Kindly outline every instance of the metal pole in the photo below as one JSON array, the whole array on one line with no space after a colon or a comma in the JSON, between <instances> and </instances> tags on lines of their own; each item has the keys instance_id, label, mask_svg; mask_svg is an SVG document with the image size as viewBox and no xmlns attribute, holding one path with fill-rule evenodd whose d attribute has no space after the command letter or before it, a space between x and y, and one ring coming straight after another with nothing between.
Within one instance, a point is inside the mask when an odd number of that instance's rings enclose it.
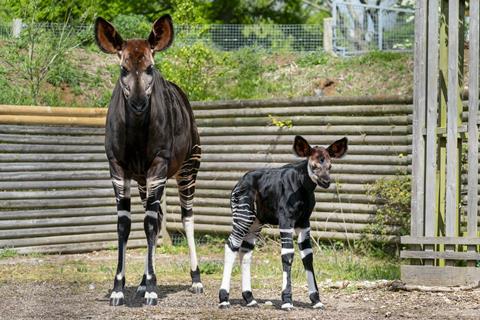
<instances>
[{"instance_id":1,"label":"metal pole","mask_svg":"<svg viewBox=\"0 0 480 320\"><path fill-rule=\"evenodd\" d=\"M380 51L383 50L383 11L384 10L380 9L378 15L378 48Z\"/></svg>"}]
</instances>

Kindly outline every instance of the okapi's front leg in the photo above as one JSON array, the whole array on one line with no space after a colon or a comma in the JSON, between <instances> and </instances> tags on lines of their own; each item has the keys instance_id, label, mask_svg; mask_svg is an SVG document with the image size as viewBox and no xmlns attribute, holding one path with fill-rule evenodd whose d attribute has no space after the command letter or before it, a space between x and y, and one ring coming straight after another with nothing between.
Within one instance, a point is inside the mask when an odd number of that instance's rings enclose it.
<instances>
[{"instance_id":1,"label":"okapi's front leg","mask_svg":"<svg viewBox=\"0 0 480 320\"><path fill-rule=\"evenodd\" d=\"M324 309L324 306L320 300L319 294L314 272L313 263L313 252L311 243L310 238L310 227L305 228L295 228L298 238L297 240L300 253L306 274L309 292L309 297L312 303L313 308L318 309Z\"/></svg>"},{"instance_id":2,"label":"okapi's front leg","mask_svg":"<svg viewBox=\"0 0 480 320\"><path fill-rule=\"evenodd\" d=\"M130 184L130 179L125 178L123 170L117 162L111 162L110 165L111 178L116 198L118 220L117 221L118 247L118 261L116 275L114 281L114 286L110 298L110 305L114 306L123 305L124 301L125 273L125 261L126 247L131 228L131 211Z\"/></svg>"},{"instance_id":3,"label":"okapi's front leg","mask_svg":"<svg viewBox=\"0 0 480 320\"><path fill-rule=\"evenodd\" d=\"M282 293L282 304L281 308L284 309L289 310L293 308L292 292L291 281L291 269L294 256L293 233L294 229L289 226L284 226L280 225L281 248L281 255L283 272Z\"/></svg>"},{"instance_id":4,"label":"okapi's front leg","mask_svg":"<svg viewBox=\"0 0 480 320\"><path fill-rule=\"evenodd\" d=\"M144 228L147 239L147 254L145 262L145 270L144 275L146 291L145 292L145 304L150 305L156 305L158 297L156 290L157 284L154 267L154 257L159 231L160 230L163 217L163 213L160 204L167 178L167 164L164 159L157 157L154 160L150 168L147 173L146 185L147 189L146 208L146 212L144 220Z\"/></svg>"}]
</instances>

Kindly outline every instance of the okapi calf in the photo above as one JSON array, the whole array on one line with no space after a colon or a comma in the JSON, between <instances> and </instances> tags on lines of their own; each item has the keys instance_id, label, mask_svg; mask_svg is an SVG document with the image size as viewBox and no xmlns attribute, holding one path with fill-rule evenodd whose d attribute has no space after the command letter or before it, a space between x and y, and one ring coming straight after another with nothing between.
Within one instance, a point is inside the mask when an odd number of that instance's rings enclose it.
<instances>
[{"instance_id":1,"label":"okapi calf","mask_svg":"<svg viewBox=\"0 0 480 320\"><path fill-rule=\"evenodd\" d=\"M176 85L164 79L154 66L154 54L169 47L173 41L174 31L170 15L164 15L153 24L153 28L147 40L137 39L124 41L120 35L110 23L99 17L95 23L95 39L101 50L107 53L116 54L120 60L120 77L116 85L109 105L106 123L105 148L110 167L110 172L117 201L118 263L110 304L115 306L124 304L125 268L125 250L131 227L131 215L130 182L132 178L137 181L140 196L145 209L144 226L148 250L146 257L144 275L137 292L144 295L146 305L155 305L157 301L156 286L157 282L154 269L154 254L163 215L160 204L167 178L176 177L179 192L183 224L187 238L190 253L192 290L197 293L203 292L197 261L194 239L194 230L192 206L196 177L200 162L201 151L198 133L191 106L184 92Z\"/></svg>"},{"instance_id":2,"label":"okapi calf","mask_svg":"<svg viewBox=\"0 0 480 320\"><path fill-rule=\"evenodd\" d=\"M320 147L311 147L307 141L300 136L295 136L293 148L298 157L308 157L303 161L273 169L262 169L249 172L243 176L234 188L231 195L231 205L233 216L233 229L225 246L225 258L222 284L219 292L220 308L229 307L229 293L231 272L238 252L240 260L242 279L242 295L248 307L258 305L251 292L250 268L252 253L256 239L264 224L279 225L281 241L281 257L283 268L282 303L282 309L293 309L291 286L291 267L294 255L293 235L294 229L298 236L298 245L303 264L306 271L310 299L314 308L323 308L316 283L313 266L313 252L310 240L310 219L315 203L314 189L317 185L325 189L330 186L330 179L331 159L343 157L347 150L347 138L340 139L326 148Z\"/></svg>"}]
</instances>

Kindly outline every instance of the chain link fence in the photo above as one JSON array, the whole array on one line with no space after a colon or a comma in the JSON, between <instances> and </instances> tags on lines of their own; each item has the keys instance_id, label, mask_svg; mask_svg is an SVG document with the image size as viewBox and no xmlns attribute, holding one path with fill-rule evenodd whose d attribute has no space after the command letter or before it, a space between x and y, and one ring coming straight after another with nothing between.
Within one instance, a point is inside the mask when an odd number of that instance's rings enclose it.
<instances>
[{"instance_id":1,"label":"chain link fence","mask_svg":"<svg viewBox=\"0 0 480 320\"><path fill-rule=\"evenodd\" d=\"M203 43L224 51L230 51L245 48L261 49L269 51L318 51L323 49L323 26L311 24L281 24L247 25L231 24L227 25L219 24L213 24L209 25L175 25L175 40L174 45L179 46L188 46L198 43ZM60 35L61 33L79 36L86 39L90 38L93 39L93 29L91 25L74 25L65 27L65 24L45 23L35 25L35 30L51 32L56 35ZM5 39L12 37L12 26L0 26L0 37ZM27 26L23 24L23 29Z\"/></svg>"},{"instance_id":2,"label":"chain link fence","mask_svg":"<svg viewBox=\"0 0 480 320\"><path fill-rule=\"evenodd\" d=\"M333 46L335 51L341 55L352 55L364 53L375 50L380 51L412 51L414 40L414 10L386 7L368 5L335 1L332 5L333 27Z\"/></svg>"}]
</instances>

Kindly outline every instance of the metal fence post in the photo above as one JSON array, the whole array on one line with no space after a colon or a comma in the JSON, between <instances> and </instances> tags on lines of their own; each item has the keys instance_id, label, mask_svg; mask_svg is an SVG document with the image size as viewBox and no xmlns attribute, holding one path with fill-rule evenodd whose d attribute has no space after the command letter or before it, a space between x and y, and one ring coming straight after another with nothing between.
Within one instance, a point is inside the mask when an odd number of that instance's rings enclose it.
<instances>
[{"instance_id":1,"label":"metal fence post","mask_svg":"<svg viewBox=\"0 0 480 320\"><path fill-rule=\"evenodd\" d=\"M13 20L12 25L12 35L14 38L18 38L20 36L22 29L22 20L17 18Z\"/></svg>"},{"instance_id":2,"label":"metal fence post","mask_svg":"<svg viewBox=\"0 0 480 320\"><path fill-rule=\"evenodd\" d=\"M380 51L383 50L383 10L381 9L379 9L378 14L378 48Z\"/></svg>"},{"instance_id":3,"label":"metal fence post","mask_svg":"<svg viewBox=\"0 0 480 320\"><path fill-rule=\"evenodd\" d=\"M325 18L323 22L324 22L323 39L323 47L325 52L329 54L333 54L333 34L332 25L333 19L331 18Z\"/></svg>"}]
</instances>

